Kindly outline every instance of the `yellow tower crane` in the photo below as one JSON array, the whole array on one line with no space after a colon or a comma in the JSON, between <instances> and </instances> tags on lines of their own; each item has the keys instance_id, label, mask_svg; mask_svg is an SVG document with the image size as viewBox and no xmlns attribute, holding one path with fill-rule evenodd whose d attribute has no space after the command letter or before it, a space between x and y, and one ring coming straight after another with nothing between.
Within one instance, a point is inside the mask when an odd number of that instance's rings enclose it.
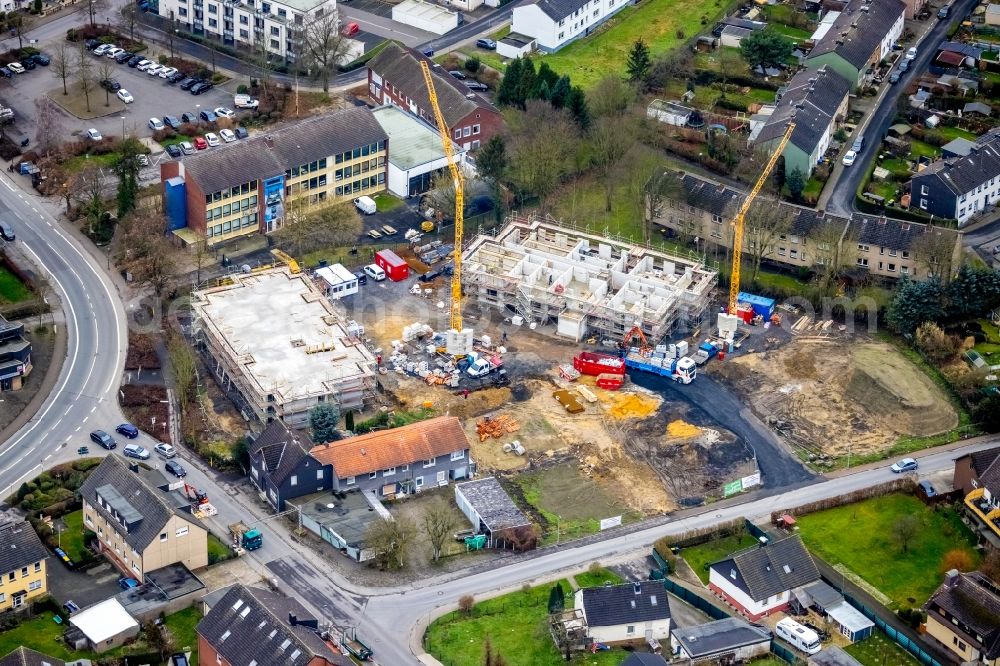
<instances>
[{"instance_id":1,"label":"yellow tower crane","mask_svg":"<svg viewBox=\"0 0 1000 666\"><path fill-rule=\"evenodd\" d=\"M728 307L728 314L736 316L740 286L740 279L745 217L752 203L762 189L788 142L795 127L795 122L789 122L788 126L777 147L770 157L754 186L744 201L733 220L734 231L732 268L730 279L730 289Z\"/></svg>"},{"instance_id":2,"label":"yellow tower crane","mask_svg":"<svg viewBox=\"0 0 1000 666\"><path fill-rule=\"evenodd\" d=\"M462 253L464 215L464 178L455 160L450 133L439 107L437 96L427 61L422 59L420 64L437 125L440 133L448 166L455 189L453 274L451 284L451 297L450 324L452 330L459 333L463 331L461 308L462 295L461 288Z\"/></svg>"}]
</instances>

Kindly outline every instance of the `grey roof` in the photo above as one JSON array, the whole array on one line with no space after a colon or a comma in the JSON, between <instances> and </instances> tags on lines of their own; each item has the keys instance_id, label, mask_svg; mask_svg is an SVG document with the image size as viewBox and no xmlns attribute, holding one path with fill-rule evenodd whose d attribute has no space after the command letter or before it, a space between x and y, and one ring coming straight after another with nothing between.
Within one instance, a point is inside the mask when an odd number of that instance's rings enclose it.
<instances>
[{"instance_id":1,"label":"grey roof","mask_svg":"<svg viewBox=\"0 0 1000 666\"><path fill-rule=\"evenodd\" d=\"M889 29L904 12L905 4L900 0L879 0L871 3L853 2L846 7L823 38L815 45L808 58L812 59L817 56L834 52L859 71L865 68Z\"/></svg>"},{"instance_id":2,"label":"grey roof","mask_svg":"<svg viewBox=\"0 0 1000 666\"><path fill-rule=\"evenodd\" d=\"M300 625L290 626L289 613L300 619L311 618L310 614L297 600L262 589L237 584L232 586L226 594L197 625L197 632L232 666L250 666L256 664L271 666L305 666L317 655L334 664L349 666L354 663L345 657L335 654L313 629Z\"/></svg>"},{"instance_id":3,"label":"grey roof","mask_svg":"<svg viewBox=\"0 0 1000 666\"><path fill-rule=\"evenodd\" d=\"M480 479L456 485L456 493L461 493L475 510L491 532L527 525L530 521L517 507L495 477L490 476Z\"/></svg>"},{"instance_id":4,"label":"grey roof","mask_svg":"<svg viewBox=\"0 0 1000 666\"><path fill-rule=\"evenodd\" d=\"M702 658L717 654L723 654L741 647L771 641L771 633L767 628L751 624L738 617L731 617L700 625L673 629L671 633L674 640L681 645L691 658Z\"/></svg>"},{"instance_id":5,"label":"grey roof","mask_svg":"<svg viewBox=\"0 0 1000 666\"><path fill-rule=\"evenodd\" d=\"M963 137L957 137L941 147L942 153L949 154L952 156L968 156L977 143Z\"/></svg>"},{"instance_id":6,"label":"grey roof","mask_svg":"<svg viewBox=\"0 0 1000 666\"><path fill-rule=\"evenodd\" d=\"M789 141L808 155L814 151L824 134L832 125L839 109L847 98L851 88L851 83L831 68L824 67L817 70L804 70L792 77L775 109L756 138L758 144L770 141L777 141L785 132L789 122L794 121L796 126Z\"/></svg>"},{"instance_id":7,"label":"grey roof","mask_svg":"<svg viewBox=\"0 0 1000 666\"><path fill-rule=\"evenodd\" d=\"M48 558L48 552L35 531L28 522L21 520L10 520L0 523L0 576Z\"/></svg>"},{"instance_id":8,"label":"grey roof","mask_svg":"<svg viewBox=\"0 0 1000 666\"><path fill-rule=\"evenodd\" d=\"M154 480L144 474L133 472L123 460L116 456L107 456L93 471L80 489L81 497L112 524L120 524L119 517L96 499L99 493L110 506L112 499L122 509L131 509L135 511L134 521L124 535L125 542L136 551L141 553L159 533L173 514L181 516L193 525L200 526L199 522L185 510L186 505L174 500L173 496L161 490L154 484ZM116 508L120 515L124 515Z\"/></svg>"},{"instance_id":9,"label":"grey roof","mask_svg":"<svg viewBox=\"0 0 1000 666\"><path fill-rule=\"evenodd\" d=\"M972 45L958 42L943 41L938 48L939 51L948 51L958 53L968 57L971 57L977 60L981 59L982 55L982 50Z\"/></svg>"},{"instance_id":10,"label":"grey roof","mask_svg":"<svg viewBox=\"0 0 1000 666\"><path fill-rule=\"evenodd\" d=\"M845 230L849 222L849 218L841 217L824 211L782 203L781 206L788 206L794 209L789 233L802 238L810 236L816 229L824 225L834 224Z\"/></svg>"},{"instance_id":11,"label":"grey roof","mask_svg":"<svg viewBox=\"0 0 1000 666\"><path fill-rule=\"evenodd\" d=\"M852 229L858 243L898 250L909 250L924 235L930 233L958 238L958 234L956 230L938 226L934 226L890 218L878 217L860 214L855 214L852 219Z\"/></svg>"},{"instance_id":12,"label":"grey roof","mask_svg":"<svg viewBox=\"0 0 1000 666\"><path fill-rule=\"evenodd\" d=\"M746 584L752 600L761 600L786 592L820 579L816 565L797 534L788 537L750 548L736 554L724 561L732 561Z\"/></svg>"},{"instance_id":13,"label":"grey roof","mask_svg":"<svg viewBox=\"0 0 1000 666\"><path fill-rule=\"evenodd\" d=\"M862 666L861 662L855 659L839 646L832 645L811 656L807 659L810 666Z\"/></svg>"},{"instance_id":14,"label":"grey roof","mask_svg":"<svg viewBox=\"0 0 1000 666\"><path fill-rule=\"evenodd\" d=\"M1000 658L1000 587L980 572L975 571L969 573L949 572L955 576L953 581L946 580L944 584L937 589L925 606L929 613L936 613L940 608L971 631L967 633L964 628L945 622L954 631L961 631L970 642L981 644L983 660L987 661ZM978 635L982 640L975 640Z\"/></svg>"},{"instance_id":15,"label":"grey roof","mask_svg":"<svg viewBox=\"0 0 1000 666\"><path fill-rule=\"evenodd\" d=\"M674 173L680 181L686 203L699 209L721 217L734 215L739 207L744 196L742 192L719 183L682 171L678 171Z\"/></svg>"},{"instance_id":16,"label":"grey roof","mask_svg":"<svg viewBox=\"0 0 1000 666\"><path fill-rule=\"evenodd\" d=\"M368 62L368 68L415 101L420 110L433 120L433 113L420 65L420 61L428 61L434 83L440 109L447 125L451 127L476 110L498 113L497 109L484 98L474 93L437 65L417 51L392 42Z\"/></svg>"},{"instance_id":17,"label":"grey roof","mask_svg":"<svg viewBox=\"0 0 1000 666\"><path fill-rule=\"evenodd\" d=\"M620 666L666 666L667 662L659 655L648 653L633 652Z\"/></svg>"},{"instance_id":18,"label":"grey roof","mask_svg":"<svg viewBox=\"0 0 1000 666\"><path fill-rule=\"evenodd\" d=\"M229 586L221 587L209 593L202 597L201 601L209 610L219 603L219 601L225 597L233 586Z\"/></svg>"},{"instance_id":19,"label":"grey roof","mask_svg":"<svg viewBox=\"0 0 1000 666\"><path fill-rule=\"evenodd\" d=\"M992 107L982 102L969 102L964 105L963 109L963 113L979 113L988 116L992 114Z\"/></svg>"},{"instance_id":20,"label":"grey roof","mask_svg":"<svg viewBox=\"0 0 1000 666\"><path fill-rule=\"evenodd\" d=\"M366 107L353 107L347 109L310 117L243 141L218 147L186 158L183 163L183 172L197 184L203 193L210 194L242 184L283 174L287 169L341 153L356 147L382 141L388 138Z\"/></svg>"},{"instance_id":21,"label":"grey roof","mask_svg":"<svg viewBox=\"0 0 1000 666\"><path fill-rule=\"evenodd\" d=\"M263 458L268 474L273 482L279 485L294 471L302 460L309 457L309 450L313 447L313 442L305 432L292 430L283 421L276 419L269 424L253 443L248 451L252 459Z\"/></svg>"},{"instance_id":22,"label":"grey roof","mask_svg":"<svg viewBox=\"0 0 1000 666\"><path fill-rule=\"evenodd\" d=\"M21 646L5 656L0 657L0 666L63 666L67 663L61 659L54 658L26 647Z\"/></svg>"},{"instance_id":23,"label":"grey roof","mask_svg":"<svg viewBox=\"0 0 1000 666\"><path fill-rule=\"evenodd\" d=\"M810 597L811 601L823 609L828 609L844 600L843 596L823 580L819 580L802 587L802 591Z\"/></svg>"},{"instance_id":24,"label":"grey roof","mask_svg":"<svg viewBox=\"0 0 1000 666\"><path fill-rule=\"evenodd\" d=\"M722 19L721 23L725 25L738 27L753 30L757 30L765 28L768 25L764 22L751 20L733 16L730 16Z\"/></svg>"},{"instance_id":25,"label":"grey roof","mask_svg":"<svg viewBox=\"0 0 1000 666\"><path fill-rule=\"evenodd\" d=\"M994 135L984 142L977 141L977 146L966 156L937 160L913 177L914 184L925 178L935 178L957 195L965 194L1000 174L1000 139Z\"/></svg>"},{"instance_id":26,"label":"grey roof","mask_svg":"<svg viewBox=\"0 0 1000 666\"><path fill-rule=\"evenodd\" d=\"M669 602L663 582L655 581L642 582L586 588L582 589L582 599L583 607L588 627L607 626L666 619L670 618Z\"/></svg>"},{"instance_id":27,"label":"grey roof","mask_svg":"<svg viewBox=\"0 0 1000 666\"><path fill-rule=\"evenodd\" d=\"M587 4L590 0L533 0L530 4L535 4L548 16L554 21L558 21L567 17Z\"/></svg>"},{"instance_id":28,"label":"grey roof","mask_svg":"<svg viewBox=\"0 0 1000 666\"><path fill-rule=\"evenodd\" d=\"M994 495L1000 495L1000 446L970 454L971 460L971 465L977 476L981 486L985 487Z\"/></svg>"}]
</instances>

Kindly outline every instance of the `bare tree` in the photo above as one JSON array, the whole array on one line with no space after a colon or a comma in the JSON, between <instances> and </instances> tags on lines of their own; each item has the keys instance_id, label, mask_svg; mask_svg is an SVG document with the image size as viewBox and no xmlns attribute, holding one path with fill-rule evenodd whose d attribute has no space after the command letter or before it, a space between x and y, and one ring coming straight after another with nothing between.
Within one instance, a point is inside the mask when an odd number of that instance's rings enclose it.
<instances>
[{"instance_id":1,"label":"bare tree","mask_svg":"<svg viewBox=\"0 0 1000 666\"><path fill-rule=\"evenodd\" d=\"M617 168L636 142L636 125L633 118L623 115L598 117L591 125L588 135L588 142L590 149L592 163L602 182L605 196L605 212L611 212L614 189L619 180L616 176Z\"/></svg>"},{"instance_id":2,"label":"bare tree","mask_svg":"<svg viewBox=\"0 0 1000 666\"><path fill-rule=\"evenodd\" d=\"M58 149L61 143L60 138L63 134L64 130L61 123L61 118L52 101L48 97L40 96L35 99L36 115L36 150L47 156L54 150Z\"/></svg>"},{"instance_id":3,"label":"bare tree","mask_svg":"<svg viewBox=\"0 0 1000 666\"><path fill-rule=\"evenodd\" d=\"M831 221L824 221L811 230L807 238L809 245L808 251L814 259L814 264L819 266L818 272L820 279L821 286L825 288L830 286L844 268L854 263L857 257L857 238L850 228L845 231L843 222L836 218L837 222Z\"/></svg>"},{"instance_id":4,"label":"bare tree","mask_svg":"<svg viewBox=\"0 0 1000 666\"><path fill-rule=\"evenodd\" d=\"M388 518L381 518L375 521L367 528L363 540L366 548L371 549L374 553L374 562L382 569L396 569L403 568L416 531L415 525L408 519L401 517L396 519Z\"/></svg>"},{"instance_id":5,"label":"bare tree","mask_svg":"<svg viewBox=\"0 0 1000 666\"><path fill-rule=\"evenodd\" d=\"M115 69L109 60L102 58L98 70L98 80L104 88L106 95L106 99L105 106L110 106L110 98L111 86L106 83L114 77L116 71Z\"/></svg>"},{"instance_id":6,"label":"bare tree","mask_svg":"<svg viewBox=\"0 0 1000 666\"><path fill-rule=\"evenodd\" d=\"M892 538L904 553L907 553L909 548L919 533L921 528L919 520L915 515L904 515L895 521L890 528Z\"/></svg>"},{"instance_id":7,"label":"bare tree","mask_svg":"<svg viewBox=\"0 0 1000 666\"><path fill-rule=\"evenodd\" d=\"M436 211L438 219L442 220L446 218L453 219L456 206L456 193L455 184L448 169L432 175L430 190L424 195L424 202ZM467 179L466 192L471 190Z\"/></svg>"},{"instance_id":8,"label":"bare tree","mask_svg":"<svg viewBox=\"0 0 1000 666\"><path fill-rule=\"evenodd\" d=\"M107 181L101 169L91 165L82 170L76 177L73 189L79 193L82 212L86 217L89 227L89 234L93 234L97 225L105 211L104 200L104 191Z\"/></svg>"},{"instance_id":9,"label":"bare tree","mask_svg":"<svg viewBox=\"0 0 1000 666\"><path fill-rule=\"evenodd\" d=\"M202 270L208 262L208 259L211 253L208 248L206 240L201 240L196 242L193 251L196 268L196 275L195 286L201 285L201 280Z\"/></svg>"},{"instance_id":10,"label":"bare tree","mask_svg":"<svg viewBox=\"0 0 1000 666\"><path fill-rule=\"evenodd\" d=\"M350 43L340 31L338 12L333 11L324 15L308 19L301 29L301 46L304 63L314 77L322 82L323 91L328 93L330 80L334 74L339 63L347 53Z\"/></svg>"},{"instance_id":11,"label":"bare tree","mask_svg":"<svg viewBox=\"0 0 1000 666\"><path fill-rule=\"evenodd\" d=\"M118 260L121 266L131 273L135 281L142 285L152 288L156 295L161 295L174 277L176 268L176 249L170 243L167 237L167 222L165 218L151 220L137 216L132 216L121 221L120 226L122 235Z\"/></svg>"},{"instance_id":12,"label":"bare tree","mask_svg":"<svg viewBox=\"0 0 1000 666\"><path fill-rule=\"evenodd\" d=\"M300 258L306 253L318 248L350 242L361 233L362 226L360 218L351 204L318 205L310 208L302 198L292 202L284 225L273 236L277 244L287 249L295 256Z\"/></svg>"},{"instance_id":13,"label":"bare tree","mask_svg":"<svg viewBox=\"0 0 1000 666\"><path fill-rule=\"evenodd\" d=\"M943 282L947 282L951 275L956 242L956 236L953 231L946 229L940 229L929 224L923 234L912 243L911 248L915 260L924 270L927 276L940 278Z\"/></svg>"},{"instance_id":14,"label":"bare tree","mask_svg":"<svg viewBox=\"0 0 1000 666\"><path fill-rule=\"evenodd\" d=\"M635 90L620 77L612 74L601 79L587 95L587 104L593 118L608 117L618 117L626 113L635 100Z\"/></svg>"},{"instance_id":15,"label":"bare tree","mask_svg":"<svg viewBox=\"0 0 1000 666\"><path fill-rule=\"evenodd\" d=\"M431 545L433 558L435 562L440 559L444 545L455 528L457 523L453 512L446 502L437 498L426 510L423 520L423 526Z\"/></svg>"},{"instance_id":16,"label":"bare tree","mask_svg":"<svg viewBox=\"0 0 1000 666\"><path fill-rule=\"evenodd\" d=\"M91 112L90 101L90 94L94 89L95 82L93 75L93 67L91 57L85 46L81 43L80 47L77 54L74 73L80 90L84 93L87 111Z\"/></svg>"},{"instance_id":17,"label":"bare tree","mask_svg":"<svg viewBox=\"0 0 1000 666\"><path fill-rule=\"evenodd\" d=\"M37 18L35 15L20 11L13 11L8 16L8 25L10 29L14 31L18 40L18 46L19 50L23 48L23 39L27 32L31 30Z\"/></svg>"},{"instance_id":18,"label":"bare tree","mask_svg":"<svg viewBox=\"0 0 1000 666\"><path fill-rule=\"evenodd\" d=\"M74 63L74 55L68 42L60 40L57 45L54 55L51 60L53 74L62 80L64 95L68 95L67 81L73 74L75 66Z\"/></svg>"},{"instance_id":19,"label":"bare tree","mask_svg":"<svg viewBox=\"0 0 1000 666\"><path fill-rule=\"evenodd\" d=\"M92 26L96 24L97 14L107 8L108 4L107 0L84 0L86 3L90 25Z\"/></svg>"},{"instance_id":20,"label":"bare tree","mask_svg":"<svg viewBox=\"0 0 1000 666\"><path fill-rule=\"evenodd\" d=\"M791 207L783 205L772 199L758 198L751 206L745 217L743 250L746 254L750 256L752 265L750 281L755 281L759 273L762 260L769 257L773 254L781 236L786 234L791 226L793 211Z\"/></svg>"},{"instance_id":21,"label":"bare tree","mask_svg":"<svg viewBox=\"0 0 1000 666\"><path fill-rule=\"evenodd\" d=\"M174 378L174 384L179 404L182 412L186 412L189 404L193 400L197 377L197 359L193 350L179 334L174 333L169 336L167 343L167 351L171 368Z\"/></svg>"},{"instance_id":22,"label":"bare tree","mask_svg":"<svg viewBox=\"0 0 1000 666\"><path fill-rule=\"evenodd\" d=\"M138 17L138 8L136 2L128 2L120 9L119 25L123 31L127 32L131 41L135 42L135 29ZM168 30L171 34L173 30Z\"/></svg>"},{"instance_id":23,"label":"bare tree","mask_svg":"<svg viewBox=\"0 0 1000 666\"><path fill-rule=\"evenodd\" d=\"M684 199L684 190L679 171L665 170L661 167L655 167L645 184L642 192L645 223L644 240L648 243L651 237L651 227L654 221L667 217L666 209L677 207Z\"/></svg>"},{"instance_id":24,"label":"bare tree","mask_svg":"<svg viewBox=\"0 0 1000 666\"><path fill-rule=\"evenodd\" d=\"M525 112L511 111L507 117L511 133L510 148L510 176L519 193L521 200L531 196L538 196L541 211L545 211L548 198L572 166L580 141L576 126L567 111L554 109L549 103L538 100L528 100Z\"/></svg>"}]
</instances>

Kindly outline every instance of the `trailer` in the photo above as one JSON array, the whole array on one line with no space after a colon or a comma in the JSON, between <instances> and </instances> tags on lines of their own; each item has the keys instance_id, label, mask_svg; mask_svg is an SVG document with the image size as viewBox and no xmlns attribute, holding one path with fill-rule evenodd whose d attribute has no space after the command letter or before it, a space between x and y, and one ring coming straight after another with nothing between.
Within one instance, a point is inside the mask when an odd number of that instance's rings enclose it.
<instances>
[{"instance_id":1,"label":"trailer","mask_svg":"<svg viewBox=\"0 0 1000 666\"><path fill-rule=\"evenodd\" d=\"M600 388L607 390L616 391L620 389L624 384L625 378L625 374L609 373L602 373L596 377L596 385Z\"/></svg>"},{"instance_id":2,"label":"trailer","mask_svg":"<svg viewBox=\"0 0 1000 666\"><path fill-rule=\"evenodd\" d=\"M407 263L394 252L388 249L383 249L375 254L375 264L381 268L391 280L396 282L404 280L409 277L409 267Z\"/></svg>"},{"instance_id":3,"label":"trailer","mask_svg":"<svg viewBox=\"0 0 1000 666\"><path fill-rule=\"evenodd\" d=\"M632 370L637 370L667 377L683 384L689 384L697 377L697 366L694 360L689 357L685 356L678 359L654 358L633 352L628 354L624 360L625 366Z\"/></svg>"},{"instance_id":4,"label":"trailer","mask_svg":"<svg viewBox=\"0 0 1000 666\"><path fill-rule=\"evenodd\" d=\"M699 346L698 350L694 353L693 358L697 365L703 365L712 358L719 354L719 349L717 345L709 341L705 341Z\"/></svg>"},{"instance_id":5,"label":"trailer","mask_svg":"<svg viewBox=\"0 0 1000 666\"><path fill-rule=\"evenodd\" d=\"M373 650L364 642L357 637L356 628L351 628L350 636L347 631L342 632L341 644L347 651L352 656L361 661L367 661L373 657Z\"/></svg>"},{"instance_id":6,"label":"trailer","mask_svg":"<svg viewBox=\"0 0 1000 666\"><path fill-rule=\"evenodd\" d=\"M583 374L595 376L599 376L603 374L615 374L624 375L626 364L621 358L611 355L584 351L577 354L573 359L573 368Z\"/></svg>"}]
</instances>

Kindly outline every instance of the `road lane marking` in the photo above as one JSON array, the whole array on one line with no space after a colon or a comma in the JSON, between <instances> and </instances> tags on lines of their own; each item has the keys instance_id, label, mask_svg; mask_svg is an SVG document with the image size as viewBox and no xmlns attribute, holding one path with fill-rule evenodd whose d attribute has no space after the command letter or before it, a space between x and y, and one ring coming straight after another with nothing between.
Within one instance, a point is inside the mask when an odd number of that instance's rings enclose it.
<instances>
[{"instance_id":1,"label":"road lane marking","mask_svg":"<svg viewBox=\"0 0 1000 666\"><path fill-rule=\"evenodd\" d=\"M49 453L43 460L43 462L49 460L52 456L53 454Z\"/></svg>"}]
</instances>

